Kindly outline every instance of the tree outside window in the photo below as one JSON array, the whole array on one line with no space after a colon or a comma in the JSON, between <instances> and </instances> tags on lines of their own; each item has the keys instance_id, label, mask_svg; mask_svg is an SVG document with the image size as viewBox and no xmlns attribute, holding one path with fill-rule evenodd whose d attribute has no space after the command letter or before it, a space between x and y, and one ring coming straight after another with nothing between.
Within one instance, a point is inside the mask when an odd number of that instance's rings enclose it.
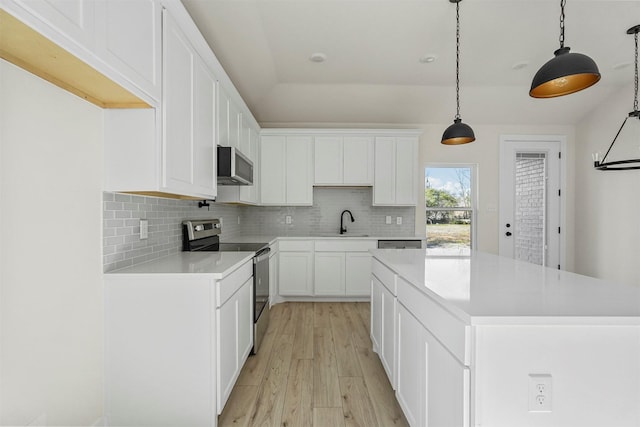
<instances>
[{"instance_id":1,"label":"tree outside window","mask_svg":"<svg viewBox=\"0 0 640 427\"><path fill-rule=\"evenodd\" d=\"M468 166L430 166L425 168L426 233L427 241L427 248L467 252L472 246L472 232L474 213L473 188L472 184L473 166Z\"/></svg>"}]
</instances>

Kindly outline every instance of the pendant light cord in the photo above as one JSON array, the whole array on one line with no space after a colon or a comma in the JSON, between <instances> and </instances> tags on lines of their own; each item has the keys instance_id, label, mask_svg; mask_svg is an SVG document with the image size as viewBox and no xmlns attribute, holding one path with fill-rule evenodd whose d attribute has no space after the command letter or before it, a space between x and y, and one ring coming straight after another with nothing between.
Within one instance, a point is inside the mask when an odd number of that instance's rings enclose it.
<instances>
[{"instance_id":1,"label":"pendant light cord","mask_svg":"<svg viewBox=\"0 0 640 427\"><path fill-rule=\"evenodd\" d=\"M456 105L457 107L455 119L460 119L460 101L459 78L459 66L460 36L460 25L459 4L459 0L456 4Z\"/></svg>"},{"instance_id":2,"label":"pendant light cord","mask_svg":"<svg viewBox=\"0 0 640 427\"><path fill-rule=\"evenodd\" d=\"M561 5L560 26L560 34L559 38L560 46L561 49L564 48L565 30L565 12L566 0L561 0Z\"/></svg>"},{"instance_id":3,"label":"pendant light cord","mask_svg":"<svg viewBox=\"0 0 640 427\"><path fill-rule=\"evenodd\" d=\"M638 66L638 33L637 30L634 34L635 44L635 75L634 98L634 112L638 112L638 81L639 77Z\"/></svg>"}]
</instances>

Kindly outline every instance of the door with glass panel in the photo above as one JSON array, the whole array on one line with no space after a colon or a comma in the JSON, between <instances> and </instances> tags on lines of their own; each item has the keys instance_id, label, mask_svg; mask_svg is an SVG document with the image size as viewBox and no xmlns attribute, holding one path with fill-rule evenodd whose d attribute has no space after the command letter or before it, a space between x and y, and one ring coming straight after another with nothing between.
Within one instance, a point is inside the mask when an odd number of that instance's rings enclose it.
<instances>
[{"instance_id":1,"label":"door with glass panel","mask_svg":"<svg viewBox=\"0 0 640 427\"><path fill-rule=\"evenodd\" d=\"M554 136L547 137L537 136L512 136L501 138L500 179L499 251L500 255L540 265L561 269L561 202L562 198L561 167L561 148L564 143L564 137Z\"/></svg>"}]
</instances>

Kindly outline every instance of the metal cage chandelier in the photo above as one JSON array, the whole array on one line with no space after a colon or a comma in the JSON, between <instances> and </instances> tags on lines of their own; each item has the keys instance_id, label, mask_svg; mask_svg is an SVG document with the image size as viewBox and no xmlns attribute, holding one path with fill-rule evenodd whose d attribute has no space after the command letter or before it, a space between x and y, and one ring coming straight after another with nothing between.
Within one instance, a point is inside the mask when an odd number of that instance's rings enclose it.
<instances>
[{"instance_id":1,"label":"metal cage chandelier","mask_svg":"<svg viewBox=\"0 0 640 427\"><path fill-rule=\"evenodd\" d=\"M594 167L599 170L627 170L640 169L640 158L606 162L606 160L608 155L623 129L629 118L633 119L640 120L640 113L638 103L638 33L640 33L640 25L637 25L627 30L627 34L634 34L635 46L634 101L634 108L624 120L603 158L600 161L597 154L594 155ZM640 135L639 133L637 142L640 144Z\"/></svg>"}]
</instances>

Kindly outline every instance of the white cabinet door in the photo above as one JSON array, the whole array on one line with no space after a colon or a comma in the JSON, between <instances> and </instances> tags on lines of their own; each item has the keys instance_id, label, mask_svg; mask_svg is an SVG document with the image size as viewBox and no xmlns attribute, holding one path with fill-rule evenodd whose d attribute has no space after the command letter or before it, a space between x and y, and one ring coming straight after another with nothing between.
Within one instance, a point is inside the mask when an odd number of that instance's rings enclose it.
<instances>
[{"instance_id":1,"label":"white cabinet door","mask_svg":"<svg viewBox=\"0 0 640 427\"><path fill-rule=\"evenodd\" d=\"M371 270L371 255L367 252L347 252L345 255L345 282L346 286L345 293L348 296L367 296L370 292Z\"/></svg>"},{"instance_id":2,"label":"white cabinet door","mask_svg":"<svg viewBox=\"0 0 640 427\"><path fill-rule=\"evenodd\" d=\"M313 256L311 252L285 252L281 251L279 254L279 294L291 296L312 296L313 272Z\"/></svg>"},{"instance_id":3,"label":"white cabinet door","mask_svg":"<svg viewBox=\"0 0 640 427\"><path fill-rule=\"evenodd\" d=\"M237 379L241 369L252 347L253 309L252 296L253 278L249 278L236 293L216 310L218 357L217 371L218 377L217 392L218 400L217 404L218 414L221 413Z\"/></svg>"},{"instance_id":4,"label":"white cabinet door","mask_svg":"<svg viewBox=\"0 0 640 427\"><path fill-rule=\"evenodd\" d=\"M343 183L343 141L342 137L315 137L314 146L314 166L315 174L314 183L317 185L337 185Z\"/></svg>"},{"instance_id":5,"label":"white cabinet door","mask_svg":"<svg viewBox=\"0 0 640 427\"><path fill-rule=\"evenodd\" d=\"M384 287L377 277L372 276L371 281L371 316L370 333L373 345L373 350L378 353L381 358L382 353L382 322L383 318L382 305L382 290Z\"/></svg>"},{"instance_id":6,"label":"white cabinet door","mask_svg":"<svg viewBox=\"0 0 640 427\"><path fill-rule=\"evenodd\" d=\"M266 204L281 205L286 204L286 140L284 136L262 136L261 141L260 153L261 179L261 203Z\"/></svg>"},{"instance_id":7,"label":"white cabinet door","mask_svg":"<svg viewBox=\"0 0 640 427\"><path fill-rule=\"evenodd\" d=\"M396 388L396 350L397 346L396 337L396 327L397 299L384 285L381 290L382 308L382 341L381 345L382 349L380 353L382 363L391 384L394 389Z\"/></svg>"},{"instance_id":8,"label":"white cabinet door","mask_svg":"<svg viewBox=\"0 0 640 427\"><path fill-rule=\"evenodd\" d=\"M89 48L93 47L95 36L95 0L14 0L15 3L20 5L51 26L59 32L65 35L70 39L82 46Z\"/></svg>"},{"instance_id":9,"label":"white cabinet door","mask_svg":"<svg viewBox=\"0 0 640 427\"><path fill-rule=\"evenodd\" d=\"M233 147L241 151L240 145L241 137L241 115L240 110L237 104L230 100L229 103L229 146Z\"/></svg>"},{"instance_id":10,"label":"white cabinet door","mask_svg":"<svg viewBox=\"0 0 640 427\"><path fill-rule=\"evenodd\" d=\"M426 426L426 409L428 404L426 395L427 373L427 344L425 336L426 332L421 324L399 303L397 316L398 344L397 375L397 383L396 396L409 424L413 426Z\"/></svg>"},{"instance_id":11,"label":"white cabinet door","mask_svg":"<svg viewBox=\"0 0 640 427\"><path fill-rule=\"evenodd\" d=\"M246 156L255 164L256 160L252 155L251 140L251 128L248 120L243 113L239 113L239 126L240 130L239 135L239 150Z\"/></svg>"},{"instance_id":12,"label":"white cabinet door","mask_svg":"<svg viewBox=\"0 0 640 427\"><path fill-rule=\"evenodd\" d=\"M345 253L341 252L315 252L314 277L314 287L315 295L332 296L345 296Z\"/></svg>"},{"instance_id":13,"label":"white cabinet door","mask_svg":"<svg viewBox=\"0 0 640 427\"><path fill-rule=\"evenodd\" d=\"M312 205L313 175L312 142L311 137L303 136L298 137L292 136L286 138L286 201L287 205Z\"/></svg>"},{"instance_id":14,"label":"white cabinet door","mask_svg":"<svg viewBox=\"0 0 640 427\"><path fill-rule=\"evenodd\" d=\"M218 413L220 413L234 385L234 380L238 367L238 358L237 354L239 329L237 321L239 314L239 300L233 297L216 310L217 338L218 357L217 360L217 376L218 380L217 389L217 403Z\"/></svg>"},{"instance_id":15,"label":"white cabinet door","mask_svg":"<svg viewBox=\"0 0 640 427\"><path fill-rule=\"evenodd\" d=\"M215 99L215 80L180 29L166 10L163 14L164 20L164 51L163 72L164 80L163 161L163 187L174 193L214 198L216 194L215 165L215 145L213 123L215 115L213 100Z\"/></svg>"},{"instance_id":16,"label":"white cabinet door","mask_svg":"<svg viewBox=\"0 0 640 427\"><path fill-rule=\"evenodd\" d=\"M412 137L396 138L396 186L395 205L416 205L417 201L417 168L418 146L417 138Z\"/></svg>"},{"instance_id":17,"label":"white cabinet door","mask_svg":"<svg viewBox=\"0 0 640 427\"><path fill-rule=\"evenodd\" d=\"M164 95L163 104L164 108L163 163L163 187L185 191L190 188L192 178L191 173L192 150L191 145L192 137L191 133L193 112L192 89L195 58L196 54L189 42L167 11L163 12L164 22L164 59L163 64L164 86Z\"/></svg>"},{"instance_id":18,"label":"white cabinet door","mask_svg":"<svg viewBox=\"0 0 640 427\"><path fill-rule=\"evenodd\" d=\"M388 137L377 137L375 140L375 159L374 174L373 197L373 204L377 204L390 205L395 203L396 174L395 153L395 142L394 138Z\"/></svg>"},{"instance_id":19,"label":"white cabinet door","mask_svg":"<svg viewBox=\"0 0 640 427\"><path fill-rule=\"evenodd\" d=\"M238 375L253 346L253 277L244 284L237 294L238 304L238 337L237 335L238 349L237 353L238 361Z\"/></svg>"},{"instance_id":20,"label":"white cabinet door","mask_svg":"<svg viewBox=\"0 0 640 427\"><path fill-rule=\"evenodd\" d=\"M373 200L373 205L385 205L414 206L417 202L417 171L418 137L376 137L374 145L375 158Z\"/></svg>"},{"instance_id":21,"label":"white cabinet door","mask_svg":"<svg viewBox=\"0 0 640 427\"><path fill-rule=\"evenodd\" d=\"M218 83L217 110L217 122L218 132L217 145L230 146L229 137L230 139L229 120L229 105L230 103L229 96L223 87Z\"/></svg>"},{"instance_id":22,"label":"white cabinet door","mask_svg":"<svg viewBox=\"0 0 640 427\"><path fill-rule=\"evenodd\" d=\"M253 185L239 187L239 201L242 202L252 204L258 204L260 201L260 184L261 180L260 171L259 146L259 138L258 131L249 127L247 129L249 142L248 153L244 153L252 160L253 164L254 177L253 178Z\"/></svg>"},{"instance_id":23,"label":"white cabinet door","mask_svg":"<svg viewBox=\"0 0 640 427\"><path fill-rule=\"evenodd\" d=\"M269 295L270 300L269 302L270 306L274 303L274 299L278 293L279 285L279 253L277 250L277 242L274 248L273 244L271 247L271 252L269 258Z\"/></svg>"},{"instance_id":24,"label":"white cabinet door","mask_svg":"<svg viewBox=\"0 0 640 427\"><path fill-rule=\"evenodd\" d=\"M216 174L217 162L216 164L217 152L215 141L215 97L216 83L214 78L201 59L197 56L194 66L193 117L193 133L192 178L195 193L216 194L217 181Z\"/></svg>"},{"instance_id":25,"label":"white cabinet door","mask_svg":"<svg viewBox=\"0 0 640 427\"><path fill-rule=\"evenodd\" d=\"M162 7L157 0L119 0L94 2L96 10L96 47L98 55L135 85L153 98L159 101L161 97L161 24Z\"/></svg>"},{"instance_id":26,"label":"white cabinet door","mask_svg":"<svg viewBox=\"0 0 640 427\"><path fill-rule=\"evenodd\" d=\"M343 183L346 185L369 185L373 184L373 160L374 156L373 149L373 138L369 137L345 137L343 143Z\"/></svg>"}]
</instances>

